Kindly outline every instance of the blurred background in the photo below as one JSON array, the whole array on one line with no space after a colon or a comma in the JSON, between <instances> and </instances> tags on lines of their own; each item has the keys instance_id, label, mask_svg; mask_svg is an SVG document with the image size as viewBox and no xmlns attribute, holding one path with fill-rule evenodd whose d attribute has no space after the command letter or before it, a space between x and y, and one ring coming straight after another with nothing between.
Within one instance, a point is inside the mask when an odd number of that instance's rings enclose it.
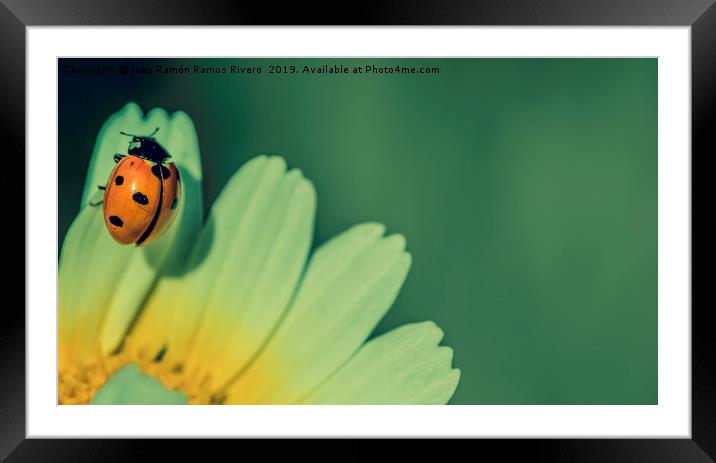
<instances>
[{"instance_id":1,"label":"blurred background","mask_svg":"<svg viewBox=\"0 0 716 463\"><path fill-rule=\"evenodd\" d=\"M206 211L230 176L247 160L259 154L279 154L315 184L318 198L315 246L360 221L378 221L406 237L414 262L399 298L375 331L376 335L407 322L434 320L445 332L444 344L454 348L454 365L463 371L453 404L657 404L657 59L371 59L59 59L59 244L77 213L88 163L98 133L106 118L133 100L146 112L154 107L186 111L195 122L201 147ZM324 66L438 66L436 74L334 75L268 74L268 66ZM262 66L262 74L118 74L120 66L167 66ZM66 66L111 66L114 72L102 75L62 72Z\"/></svg>"}]
</instances>

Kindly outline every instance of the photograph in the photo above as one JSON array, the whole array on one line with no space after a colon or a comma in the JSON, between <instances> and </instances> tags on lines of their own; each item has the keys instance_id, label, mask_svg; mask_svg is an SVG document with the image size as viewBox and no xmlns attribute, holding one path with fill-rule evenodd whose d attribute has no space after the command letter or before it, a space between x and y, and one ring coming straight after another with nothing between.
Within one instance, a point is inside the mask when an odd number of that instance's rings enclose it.
<instances>
[{"instance_id":1,"label":"photograph","mask_svg":"<svg viewBox=\"0 0 716 463\"><path fill-rule=\"evenodd\" d=\"M57 61L58 210L57 215L57 405L75 405L658 405L659 65L657 57L536 58L334 58L95 58L61 57Z\"/></svg>"}]
</instances>

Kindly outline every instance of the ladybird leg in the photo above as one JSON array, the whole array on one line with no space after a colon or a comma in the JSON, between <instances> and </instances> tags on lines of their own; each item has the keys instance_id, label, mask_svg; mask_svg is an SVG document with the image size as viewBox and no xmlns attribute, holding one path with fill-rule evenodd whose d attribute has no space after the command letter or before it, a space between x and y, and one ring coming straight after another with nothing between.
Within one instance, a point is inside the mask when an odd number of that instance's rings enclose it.
<instances>
[{"instance_id":1,"label":"ladybird leg","mask_svg":"<svg viewBox=\"0 0 716 463\"><path fill-rule=\"evenodd\" d=\"M95 207L101 205L103 202L103 198L104 194L102 193L105 189L106 191L106 186L102 185L98 185L98 189L88 202L89 205Z\"/></svg>"},{"instance_id":2,"label":"ladybird leg","mask_svg":"<svg viewBox=\"0 0 716 463\"><path fill-rule=\"evenodd\" d=\"M117 163L127 155L116 153L113 158L115 163Z\"/></svg>"}]
</instances>

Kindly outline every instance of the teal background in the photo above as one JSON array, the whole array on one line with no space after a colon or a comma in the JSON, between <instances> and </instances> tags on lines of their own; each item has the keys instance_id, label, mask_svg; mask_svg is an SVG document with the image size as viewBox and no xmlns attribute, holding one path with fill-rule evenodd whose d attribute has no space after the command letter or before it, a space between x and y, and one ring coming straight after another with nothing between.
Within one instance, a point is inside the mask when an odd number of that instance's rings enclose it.
<instances>
[{"instance_id":1,"label":"teal background","mask_svg":"<svg viewBox=\"0 0 716 463\"><path fill-rule=\"evenodd\" d=\"M209 207L231 174L257 154L279 154L314 182L318 195L316 246L358 221L380 221L406 237L414 262L399 299L375 331L380 333L404 323L432 319L446 332L443 343L454 348L454 365L463 371L453 404L657 404L657 59L502 59L138 60L61 60L59 67L59 243L76 213L95 137L106 118L131 100L145 109L185 110L196 123L203 159L205 199ZM268 75L268 64L314 64L439 66L439 75ZM265 71L259 76L118 75L118 65L155 64L169 65L262 65ZM96 65L102 63L115 67L112 76L64 74L63 65Z\"/></svg>"}]
</instances>

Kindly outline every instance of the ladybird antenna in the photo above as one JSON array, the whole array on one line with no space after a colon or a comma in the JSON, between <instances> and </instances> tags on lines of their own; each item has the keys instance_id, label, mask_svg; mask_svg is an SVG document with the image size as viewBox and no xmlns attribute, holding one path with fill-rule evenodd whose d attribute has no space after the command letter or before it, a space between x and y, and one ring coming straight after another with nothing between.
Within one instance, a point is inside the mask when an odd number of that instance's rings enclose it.
<instances>
[{"instance_id":1,"label":"ladybird antenna","mask_svg":"<svg viewBox=\"0 0 716 463\"><path fill-rule=\"evenodd\" d=\"M151 138L159 131L159 127L156 127L152 133L149 135L144 137L147 138ZM120 134L127 136L134 137L140 137L140 136L122 131L120 131Z\"/></svg>"}]
</instances>

